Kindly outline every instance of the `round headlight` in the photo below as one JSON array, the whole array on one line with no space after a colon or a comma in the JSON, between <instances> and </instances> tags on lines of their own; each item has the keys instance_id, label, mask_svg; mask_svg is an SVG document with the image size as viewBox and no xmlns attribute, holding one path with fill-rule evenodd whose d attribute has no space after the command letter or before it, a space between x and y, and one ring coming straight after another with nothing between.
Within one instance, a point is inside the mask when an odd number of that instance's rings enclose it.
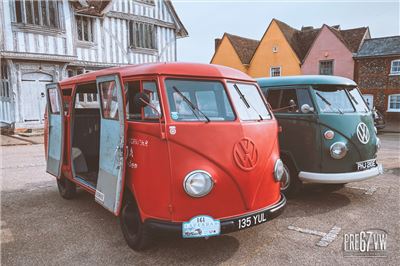
<instances>
[{"instance_id":1,"label":"round headlight","mask_svg":"<svg viewBox=\"0 0 400 266\"><path fill-rule=\"evenodd\" d=\"M183 184L184 189L187 194L193 197L201 197L206 195L212 190L214 183L211 176L208 172L201 170L197 170L190 172L185 178Z\"/></svg>"},{"instance_id":2,"label":"round headlight","mask_svg":"<svg viewBox=\"0 0 400 266\"><path fill-rule=\"evenodd\" d=\"M335 142L330 148L330 152L331 156L335 159L341 159L347 154L347 150L348 150L346 146L343 142Z\"/></svg>"},{"instance_id":3,"label":"round headlight","mask_svg":"<svg viewBox=\"0 0 400 266\"><path fill-rule=\"evenodd\" d=\"M282 177L284 173L284 166L282 161L280 160L282 159L278 159L275 163L274 168L274 177L276 182L280 182L282 179Z\"/></svg>"},{"instance_id":4,"label":"round headlight","mask_svg":"<svg viewBox=\"0 0 400 266\"><path fill-rule=\"evenodd\" d=\"M381 148L381 142L379 138L377 136L376 139L376 146L378 150Z\"/></svg>"}]
</instances>

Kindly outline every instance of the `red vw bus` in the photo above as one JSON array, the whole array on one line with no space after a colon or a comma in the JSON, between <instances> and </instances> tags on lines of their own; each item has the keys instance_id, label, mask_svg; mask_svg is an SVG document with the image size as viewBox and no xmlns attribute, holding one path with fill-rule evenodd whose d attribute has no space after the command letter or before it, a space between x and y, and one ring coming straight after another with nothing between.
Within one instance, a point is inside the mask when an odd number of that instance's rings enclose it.
<instances>
[{"instance_id":1,"label":"red vw bus","mask_svg":"<svg viewBox=\"0 0 400 266\"><path fill-rule=\"evenodd\" d=\"M67 199L73 198L77 185L95 196L95 201L120 218L120 223L124 237L131 248L139 250L149 245L152 235L158 230L179 233L183 238L208 237L239 230L263 223L279 215L287 202L280 192L280 181L283 174L283 165L279 157L277 122L270 111L255 81L240 71L217 65L177 63L156 63L106 69L77 76L47 86L47 132L46 136L47 172L55 176L61 196Z\"/></svg>"}]
</instances>

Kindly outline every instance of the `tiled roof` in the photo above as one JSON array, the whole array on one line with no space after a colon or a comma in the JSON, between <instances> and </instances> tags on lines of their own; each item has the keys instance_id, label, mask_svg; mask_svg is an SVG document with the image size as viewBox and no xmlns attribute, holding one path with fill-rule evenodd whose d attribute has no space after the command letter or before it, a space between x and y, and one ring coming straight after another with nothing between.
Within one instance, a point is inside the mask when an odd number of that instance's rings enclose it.
<instances>
[{"instance_id":1,"label":"tiled roof","mask_svg":"<svg viewBox=\"0 0 400 266\"><path fill-rule=\"evenodd\" d=\"M361 44L365 35L368 30L368 27L363 27L351 29L343 30L338 29L334 28L328 26L329 29L343 42L352 53L356 53L360 47Z\"/></svg>"},{"instance_id":2,"label":"tiled roof","mask_svg":"<svg viewBox=\"0 0 400 266\"><path fill-rule=\"evenodd\" d=\"M314 29L313 27L303 27L302 30L298 30L289 26L289 25L276 19L274 19L277 24L299 59L301 61L303 60L313 42L319 31L319 28Z\"/></svg>"},{"instance_id":3,"label":"tiled roof","mask_svg":"<svg viewBox=\"0 0 400 266\"><path fill-rule=\"evenodd\" d=\"M369 39L365 40L357 54L357 57L381 56L394 55L400 55L400 36L389 36L391 37L386 37Z\"/></svg>"},{"instance_id":4,"label":"tiled roof","mask_svg":"<svg viewBox=\"0 0 400 266\"><path fill-rule=\"evenodd\" d=\"M256 49L259 43L259 41L234 35L226 33L225 34L225 35L229 40L234 48L240 59L243 65L244 64L249 64Z\"/></svg>"}]
</instances>

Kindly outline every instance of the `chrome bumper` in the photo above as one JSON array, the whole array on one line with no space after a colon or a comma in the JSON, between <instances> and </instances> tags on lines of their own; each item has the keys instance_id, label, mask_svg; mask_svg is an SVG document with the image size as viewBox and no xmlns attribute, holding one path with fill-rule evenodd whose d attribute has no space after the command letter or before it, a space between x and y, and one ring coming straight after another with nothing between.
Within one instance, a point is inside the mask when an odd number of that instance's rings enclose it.
<instances>
[{"instance_id":1,"label":"chrome bumper","mask_svg":"<svg viewBox=\"0 0 400 266\"><path fill-rule=\"evenodd\" d=\"M322 183L333 184L337 184L353 182L360 181L377 176L383 173L383 168L382 164L378 164L378 166L367 170L354 172L340 173L319 173L305 172L301 171L299 174L299 179L305 182Z\"/></svg>"}]
</instances>

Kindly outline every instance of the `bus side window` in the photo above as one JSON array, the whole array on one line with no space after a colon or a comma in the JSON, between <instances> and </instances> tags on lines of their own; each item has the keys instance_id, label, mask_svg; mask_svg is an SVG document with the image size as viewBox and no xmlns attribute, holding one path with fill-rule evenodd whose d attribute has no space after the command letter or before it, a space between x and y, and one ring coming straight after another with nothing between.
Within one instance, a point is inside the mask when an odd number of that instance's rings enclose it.
<instances>
[{"instance_id":1,"label":"bus side window","mask_svg":"<svg viewBox=\"0 0 400 266\"><path fill-rule=\"evenodd\" d=\"M280 107L280 113L295 113L299 112L298 100L297 98L296 89L286 89L282 90L282 97ZM290 107L292 104L293 101L296 105L297 106L291 107Z\"/></svg>"},{"instance_id":2,"label":"bus side window","mask_svg":"<svg viewBox=\"0 0 400 266\"><path fill-rule=\"evenodd\" d=\"M126 106L126 111L128 120L141 121L158 121L159 116L161 111L157 86L155 81L130 81L125 83L125 87L127 90L126 97L127 101ZM135 104L135 96L141 92L146 93L148 96L149 104L153 107L147 106L142 108Z\"/></svg>"},{"instance_id":3,"label":"bus side window","mask_svg":"<svg viewBox=\"0 0 400 266\"><path fill-rule=\"evenodd\" d=\"M311 107L313 107L313 104L310 95L309 90L305 88L299 88L301 89L297 89L298 105L300 106L297 108L301 108L302 105L306 104L310 106Z\"/></svg>"},{"instance_id":4,"label":"bus side window","mask_svg":"<svg viewBox=\"0 0 400 266\"><path fill-rule=\"evenodd\" d=\"M272 109L272 110L280 108L279 107L280 96L281 94L281 90L276 90L277 89L273 90L268 90L267 95L266 94L267 101L270 105Z\"/></svg>"}]
</instances>

